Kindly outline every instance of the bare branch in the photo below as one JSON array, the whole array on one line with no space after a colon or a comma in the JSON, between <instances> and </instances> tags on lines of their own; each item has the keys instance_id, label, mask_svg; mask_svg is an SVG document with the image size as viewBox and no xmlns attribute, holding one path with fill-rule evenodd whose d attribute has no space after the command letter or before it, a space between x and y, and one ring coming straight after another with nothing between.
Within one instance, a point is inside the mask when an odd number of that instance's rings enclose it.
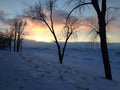
<instances>
[{"instance_id":1,"label":"bare branch","mask_svg":"<svg viewBox=\"0 0 120 90\"><path fill-rule=\"evenodd\" d=\"M118 13L116 12L120 9L115 7L114 7L110 7L106 9L106 25L107 25L114 21L115 19L116 21L117 15L114 13Z\"/></svg>"},{"instance_id":2,"label":"bare branch","mask_svg":"<svg viewBox=\"0 0 120 90\"><path fill-rule=\"evenodd\" d=\"M35 6L30 6L29 10L27 12L26 10L26 15L28 16L25 16L32 19L44 21L46 18L46 16L45 15L41 4L40 1L39 2L34 5Z\"/></svg>"},{"instance_id":3,"label":"bare branch","mask_svg":"<svg viewBox=\"0 0 120 90\"><path fill-rule=\"evenodd\" d=\"M79 8L85 5L93 4L90 2L86 2L88 3L81 3L74 7L69 13L66 20L66 23L68 23L70 16L73 12L74 11Z\"/></svg>"},{"instance_id":4,"label":"bare branch","mask_svg":"<svg viewBox=\"0 0 120 90\"><path fill-rule=\"evenodd\" d=\"M56 0L48 0L48 2L46 2L47 9L50 11L52 7L53 10L55 6L56 8L55 3L58 1Z\"/></svg>"}]
</instances>

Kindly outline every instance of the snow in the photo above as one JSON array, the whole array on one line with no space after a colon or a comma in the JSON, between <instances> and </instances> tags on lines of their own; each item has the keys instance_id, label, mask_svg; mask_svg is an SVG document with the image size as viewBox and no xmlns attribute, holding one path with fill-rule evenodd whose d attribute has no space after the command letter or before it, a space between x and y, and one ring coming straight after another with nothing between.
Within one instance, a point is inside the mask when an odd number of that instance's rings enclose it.
<instances>
[{"instance_id":1,"label":"snow","mask_svg":"<svg viewBox=\"0 0 120 90\"><path fill-rule=\"evenodd\" d=\"M97 45L93 48L91 48L89 43L69 43L67 48L65 54L64 60L62 65L60 64L59 63L55 44L51 43L38 42L34 42L30 41L32 42L24 42L24 46L23 51L22 53L18 53L5 51L0 51L0 90L120 90L120 61L120 44L110 44L109 46L111 67L112 67L113 80L106 80L104 77L104 72L99 45Z\"/></svg>"}]
</instances>

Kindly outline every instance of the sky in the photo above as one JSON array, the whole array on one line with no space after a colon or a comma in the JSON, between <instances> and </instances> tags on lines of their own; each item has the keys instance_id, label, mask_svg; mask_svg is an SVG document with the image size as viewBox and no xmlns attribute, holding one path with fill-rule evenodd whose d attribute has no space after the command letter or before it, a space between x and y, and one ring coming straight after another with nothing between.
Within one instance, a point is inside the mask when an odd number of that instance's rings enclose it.
<instances>
[{"instance_id":1,"label":"sky","mask_svg":"<svg viewBox=\"0 0 120 90\"><path fill-rule=\"evenodd\" d=\"M9 24L12 19L19 16L19 15L23 14L23 13L30 5L34 5L38 0L0 0L0 31L4 30L1 28L6 28L6 25ZM38 41L42 41L51 42L55 39L52 36L52 35L48 29L43 23L37 22L32 21L28 20L28 23L26 27L25 28L26 37L24 38ZM70 5L66 5L66 1L69 1L67 0L58 0L57 5L56 3L57 10L55 12L57 13L54 16L55 27L56 33L58 37L59 40L64 40L62 31L64 24L64 20L62 16L63 15L67 12L69 12L72 7L67 7ZM116 13L115 14L117 18L117 19L111 23L107 29L108 33L108 38L109 42L120 42L120 16L119 18L120 12ZM90 5L82 10L82 15L81 15L78 13L74 12L72 15L78 18L79 16L81 22L79 23L86 23L86 17L87 19L92 18L90 19L95 20L96 14L94 10ZM79 33L75 34L77 35L77 38L75 38L74 36L69 40L72 41L77 41L86 42L91 41L91 36L92 38L93 34L90 34L88 28L82 26L82 27L77 28L80 30ZM114 0L116 1L110 0L108 0L108 5L112 7L114 6L119 7L120 4L120 0ZM41 0L39 1L43 1L45 0ZM96 23L98 22L94 22L92 23ZM113 16L113 13L112 14Z\"/></svg>"}]
</instances>

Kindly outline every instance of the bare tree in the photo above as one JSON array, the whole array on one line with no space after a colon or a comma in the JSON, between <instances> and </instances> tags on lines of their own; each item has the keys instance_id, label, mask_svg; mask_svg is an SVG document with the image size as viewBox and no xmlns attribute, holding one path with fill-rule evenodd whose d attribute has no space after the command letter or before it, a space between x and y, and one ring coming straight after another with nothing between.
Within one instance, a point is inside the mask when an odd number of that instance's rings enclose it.
<instances>
[{"instance_id":1,"label":"bare tree","mask_svg":"<svg viewBox=\"0 0 120 90\"><path fill-rule=\"evenodd\" d=\"M14 46L14 51L16 51L16 47L17 43L16 44L17 40L17 19L14 19L12 23L10 23L10 28L12 32L13 30L13 34Z\"/></svg>"},{"instance_id":2,"label":"bare tree","mask_svg":"<svg viewBox=\"0 0 120 90\"><path fill-rule=\"evenodd\" d=\"M24 31L24 28L26 25L27 24L26 21L22 20L24 19L19 19L15 18L12 23L11 25L11 29L14 33L14 39L13 37L14 41L14 51L20 52L19 51L23 48L21 47L22 45L22 38L23 40L22 36Z\"/></svg>"},{"instance_id":3,"label":"bare tree","mask_svg":"<svg viewBox=\"0 0 120 90\"><path fill-rule=\"evenodd\" d=\"M12 40L13 35L11 31L6 30L6 32L0 32L0 49L3 50L10 50L11 52Z\"/></svg>"},{"instance_id":4,"label":"bare tree","mask_svg":"<svg viewBox=\"0 0 120 90\"><path fill-rule=\"evenodd\" d=\"M22 43L23 37L22 37L24 29L24 28L26 25L27 24L26 21L20 20L18 24L18 31L17 44L17 52L18 52L23 49L22 48L21 45L22 47Z\"/></svg>"},{"instance_id":5,"label":"bare tree","mask_svg":"<svg viewBox=\"0 0 120 90\"><path fill-rule=\"evenodd\" d=\"M106 25L107 25L112 21L115 19L114 15L110 17L109 18L110 13L109 15L107 11L111 9L113 7L108 7L107 9L106 0L100 0L102 1L98 0L89 0L91 1L83 0L77 0L79 1L75 7L71 10L68 16L69 19L69 17L73 11L79 8L83 8L81 7L88 5L94 6L93 7L95 10L97 14L98 24L98 30L94 30L96 31L96 34L98 34L100 38L100 43L102 56L104 65L105 75L106 79L112 80L112 76L110 63L108 49L107 45L106 30ZM69 0L72 2L73 2L73 0ZM99 3L100 2L102 3Z\"/></svg>"},{"instance_id":6,"label":"bare tree","mask_svg":"<svg viewBox=\"0 0 120 90\"><path fill-rule=\"evenodd\" d=\"M106 17L105 19L106 13L106 0L102 0L101 10L99 4L98 5L98 0L92 0L92 4L95 9L97 13L99 24L98 22L99 26L99 34L100 38L101 46L102 55L104 64L105 74L107 79L112 79L112 77L110 63L109 57L107 44L106 37Z\"/></svg>"},{"instance_id":7,"label":"bare tree","mask_svg":"<svg viewBox=\"0 0 120 90\"><path fill-rule=\"evenodd\" d=\"M7 43L7 47L11 52L12 47L12 43L13 35L13 30L6 30L6 34L5 32Z\"/></svg>"},{"instance_id":8,"label":"bare tree","mask_svg":"<svg viewBox=\"0 0 120 90\"><path fill-rule=\"evenodd\" d=\"M37 2L35 6L31 6L30 8L31 9L26 12L28 18L30 18L34 20L40 21L41 23L41 21L44 22L44 23L52 34L54 38L55 41L54 41L57 47L59 60L60 64L64 63L63 62L63 59L67 43L70 37L73 33L75 28L73 28L73 25L76 21L70 20L69 19L69 24L66 24L64 28L64 29L66 32L65 43L64 41L63 49L61 45L60 47L60 44L55 32L54 23L53 11L55 6L54 6L56 1L58 0L48 0L47 5L46 3L47 9L42 6L40 0L38 3ZM46 11L45 11L46 9L49 13L49 15L46 15ZM70 22L74 22L74 23L70 23Z\"/></svg>"}]
</instances>

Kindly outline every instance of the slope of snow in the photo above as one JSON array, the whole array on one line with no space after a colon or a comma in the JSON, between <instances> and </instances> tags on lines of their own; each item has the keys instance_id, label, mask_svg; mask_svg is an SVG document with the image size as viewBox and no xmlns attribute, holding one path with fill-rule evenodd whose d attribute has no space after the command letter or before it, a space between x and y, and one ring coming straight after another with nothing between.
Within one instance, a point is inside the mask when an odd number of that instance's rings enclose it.
<instances>
[{"instance_id":1,"label":"slope of snow","mask_svg":"<svg viewBox=\"0 0 120 90\"><path fill-rule=\"evenodd\" d=\"M103 65L101 57L100 50L98 47L94 48L90 48L88 44L84 43L72 43L68 44L68 48L66 50L65 57L62 65L60 64L59 64L57 56L56 49L55 45L50 43L34 43L34 45L28 44L24 47L24 49L22 53L16 53L12 52L0 51L0 90L120 90L120 62L120 49L119 45L114 47L114 45L118 45L116 44L110 46L110 52L111 64L113 76L113 80L108 80L104 79L104 72Z\"/></svg>"}]
</instances>

